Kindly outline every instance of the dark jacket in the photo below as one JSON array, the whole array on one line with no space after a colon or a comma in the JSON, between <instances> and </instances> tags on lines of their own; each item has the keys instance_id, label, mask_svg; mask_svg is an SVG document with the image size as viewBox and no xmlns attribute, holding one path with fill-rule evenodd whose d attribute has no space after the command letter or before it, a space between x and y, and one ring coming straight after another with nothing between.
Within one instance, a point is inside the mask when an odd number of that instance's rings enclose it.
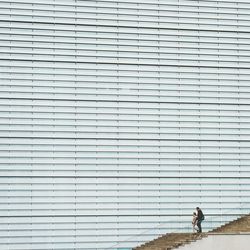
<instances>
[{"instance_id":1,"label":"dark jacket","mask_svg":"<svg viewBox=\"0 0 250 250\"><path fill-rule=\"evenodd\" d=\"M203 210L199 209L197 215L197 220L200 221L204 220L204 216L202 211Z\"/></svg>"}]
</instances>

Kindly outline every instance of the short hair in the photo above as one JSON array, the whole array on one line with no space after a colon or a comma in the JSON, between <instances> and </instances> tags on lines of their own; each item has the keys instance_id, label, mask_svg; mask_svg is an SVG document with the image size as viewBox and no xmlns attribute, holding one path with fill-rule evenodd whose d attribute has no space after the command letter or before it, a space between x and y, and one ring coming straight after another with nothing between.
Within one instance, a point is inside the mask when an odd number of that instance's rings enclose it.
<instances>
[{"instance_id":1,"label":"short hair","mask_svg":"<svg viewBox=\"0 0 250 250\"><path fill-rule=\"evenodd\" d=\"M199 208L200 207L196 207L197 211Z\"/></svg>"}]
</instances>

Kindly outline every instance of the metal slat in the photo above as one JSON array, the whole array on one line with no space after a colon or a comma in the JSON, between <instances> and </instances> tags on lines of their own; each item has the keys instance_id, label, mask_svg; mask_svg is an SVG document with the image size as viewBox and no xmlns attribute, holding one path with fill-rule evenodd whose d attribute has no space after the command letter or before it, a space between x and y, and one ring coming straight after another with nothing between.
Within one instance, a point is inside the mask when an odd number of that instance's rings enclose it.
<instances>
[{"instance_id":1,"label":"metal slat","mask_svg":"<svg viewBox=\"0 0 250 250\"><path fill-rule=\"evenodd\" d=\"M166 15L163 15L163 10L159 13L148 13L144 14L138 13L129 13L127 10L125 14L117 11L112 13L104 11L96 10L95 8L88 11L88 8L85 8L84 11L72 11L72 13L68 14L64 12L51 10L41 11L33 9L29 10L26 9L22 11L22 10L14 8L9 9L1 8L0 12L0 16L4 17L9 16L10 10L12 18L27 17L34 17L40 20L44 19L46 22L50 20L50 17L57 21L57 18L64 23L65 21L69 23L72 21L84 21L89 20L96 19L96 14L100 14L98 20L108 20L130 22L143 22L148 23L158 22L159 20L163 23L171 22L175 21L177 23L187 19L191 23L196 23L199 19L199 23L202 24L207 23L219 25L235 25L239 26L248 24L250 20L246 17L241 18L241 12L237 11L238 15L234 13L226 14L219 13L214 13L210 12L209 14L203 12L203 16L200 16L200 12L196 13L192 11L188 14L179 9L174 11L170 9L167 10Z\"/></svg>"},{"instance_id":2,"label":"metal slat","mask_svg":"<svg viewBox=\"0 0 250 250\"><path fill-rule=\"evenodd\" d=\"M139 10L141 15L149 15L149 14L162 16L163 11L173 11L177 12L180 11L186 13L192 13L227 14L235 14L235 7L229 8L225 8L221 9L215 6L210 6L210 8L206 8L205 4L200 2L199 7L181 3L177 4L171 3L157 3L157 8L156 5L147 6L145 3L143 6L138 7L136 2L135 4L133 1L132 5L122 5L120 1L115 4L119 4L119 10L117 10L115 5L111 6L106 3L102 5L101 1L97 2L89 1L85 1L81 3L79 1L77 4L73 5L68 4L62 5L59 3L54 3L54 11L58 12L69 13L75 13L77 8L77 13L84 13L88 8L90 13L97 13L104 14L102 13L119 14L126 14L124 15L133 14L137 14ZM3 9L11 9L27 11L33 10L34 11L40 11L44 13L43 11L51 11L51 5L45 3L41 3L37 6L28 6L27 3L24 5L20 2L12 1L15 5L10 6L8 2L2 1L0 3ZM239 11L247 10L248 7L237 6ZM247 15L247 13L241 13L241 15ZM161 5L161 8L158 7ZM246 6L247 1L245 5Z\"/></svg>"}]
</instances>

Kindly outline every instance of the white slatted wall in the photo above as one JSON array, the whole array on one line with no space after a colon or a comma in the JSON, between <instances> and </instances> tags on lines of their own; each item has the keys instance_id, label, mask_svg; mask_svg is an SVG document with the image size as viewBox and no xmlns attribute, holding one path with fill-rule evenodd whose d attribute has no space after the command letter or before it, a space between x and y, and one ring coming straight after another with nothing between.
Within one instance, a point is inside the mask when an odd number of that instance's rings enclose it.
<instances>
[{"instance_id":1,"label":"white slatted wall","mask_svg":"<svg viewBox=\"0 0 250 250\"><path fill-rule=\"evenodd\" d=\"M166 232L187 231L190 224L191 214L196 206L201 206L206 214L205 231L250 210L250 69L250 0L195 1L189 0L123 0L119 1L111 0L0 0L0 84L0 137L0 250L13 250L128 249Z\"/></svg>"}]
</instances>

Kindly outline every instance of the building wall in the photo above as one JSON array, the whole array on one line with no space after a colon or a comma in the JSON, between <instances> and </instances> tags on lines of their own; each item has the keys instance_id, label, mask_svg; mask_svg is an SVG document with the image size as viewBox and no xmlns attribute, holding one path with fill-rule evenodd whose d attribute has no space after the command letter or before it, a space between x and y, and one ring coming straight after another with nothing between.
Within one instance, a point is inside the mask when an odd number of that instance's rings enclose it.
<instances>
[{"instance_id":1,"label":"building wall","mask_svg":"<svg viewBox=\"0 0 250 250\"><path fill-rule=\"evenodd\" d=\"M196 206L200 206L207 217L203 225L205 231L249 211L250 183L249 179L250 137L250 74L249 70L250 34L250 1L136 0L102 0L98 1L86 0L0 0L0 74L1 81L0 98L0 156L0 226L0 249L4 250L121 249L130 248L166 232L189 231L192 212Z\"/></svg>"},{"instance_id":2,"label":"building wall","mask_svg":"<svg viewBox=\"0 0 250 250\"><path fill-rule=\"evenodd\" d=\"M204 238L201 240L179 247L178 250L201 250L199 249L208 250L214 249L221 250L237 250L239 249L244 250L248 250L249 246L250 234L246 234L242 233L244 234L226 234L210 235L206 238Z\"/></svg>"}]
</instances>

